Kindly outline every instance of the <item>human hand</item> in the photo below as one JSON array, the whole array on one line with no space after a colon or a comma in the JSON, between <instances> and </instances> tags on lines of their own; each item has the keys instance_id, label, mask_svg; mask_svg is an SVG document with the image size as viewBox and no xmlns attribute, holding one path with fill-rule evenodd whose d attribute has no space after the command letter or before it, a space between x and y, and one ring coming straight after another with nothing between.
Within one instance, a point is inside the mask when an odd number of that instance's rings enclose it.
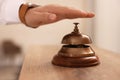
<instances>
[{"instance_id":1,"label":"human hand","mask_svg":"<svg viewBox=\"0 0 120 80\"><path fill-rule=\"evenodd\" d=\"M41 25L52 23L65 19L69 19L82 18L90 18L94 17L94 13L88 12L83 11L67 7L63 6L55 5L47 5L45 6L32 8L27 11L25 16L25 20L27 25L33 28L36 28Z\"/></svg>"}]
</instances>

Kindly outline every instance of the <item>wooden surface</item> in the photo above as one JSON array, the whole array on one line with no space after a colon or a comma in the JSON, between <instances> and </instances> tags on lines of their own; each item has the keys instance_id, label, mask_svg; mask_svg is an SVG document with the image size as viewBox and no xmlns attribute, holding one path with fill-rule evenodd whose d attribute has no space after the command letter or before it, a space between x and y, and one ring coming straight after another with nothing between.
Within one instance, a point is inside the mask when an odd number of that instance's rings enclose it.
<instances>
[{"instance_id":1,"label":"wooden surface","mask_svg":"<svg viewBox=\"0 0 120 80\"><path fill-rule=\"evenodd\" d=\"M57 54L58 50L62 47L60 46L32 46L29 50L28 48L27 54L24 61L21 72L19 79L20 80L120 80L120 54L114 53L104 50L93 47L93 48L98 56L99 56L101 64L97 66L84 68L71 68L55 66L51 64L51 61L54 55Z\"/></svg>"}]
</instances>

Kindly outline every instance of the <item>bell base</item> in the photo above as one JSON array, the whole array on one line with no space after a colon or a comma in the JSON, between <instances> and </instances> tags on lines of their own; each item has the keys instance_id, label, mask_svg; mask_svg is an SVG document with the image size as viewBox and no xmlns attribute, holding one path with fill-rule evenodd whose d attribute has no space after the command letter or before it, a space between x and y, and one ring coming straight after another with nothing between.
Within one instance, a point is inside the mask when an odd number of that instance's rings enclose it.
<instances>
[{"instance_id":1,"label":"bell base","mask_svg":"<svg viewBox=\"0 0 120 80\"><path fill-rule=\"evenodd\" d=\"M94 56L86 57L78 58L80 57L76 58L66 57L58 55L55 55L52 61L52 64L59 66L68 67L76 68L83 67L88 67L97 65L101 62L99 62L99 58L95 55Z\"/></svg>"}]
</instances>

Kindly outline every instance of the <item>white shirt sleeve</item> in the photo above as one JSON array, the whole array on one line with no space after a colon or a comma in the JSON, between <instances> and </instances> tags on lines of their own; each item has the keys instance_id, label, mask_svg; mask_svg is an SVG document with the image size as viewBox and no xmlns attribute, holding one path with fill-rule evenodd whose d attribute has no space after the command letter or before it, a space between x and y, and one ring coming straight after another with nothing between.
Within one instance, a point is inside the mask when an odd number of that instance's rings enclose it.
<instances>
[{"instance_id":1,"label":"white shirt sleeve","mask_svg":"<svg viewBox=\"0 0 120 80\"><path fill-rule=\"evenodd\" d=\"M19 14L19 9L22 3L24 3L24 0L0 0L0 24L7 24L20 23Z\"/></svg>"}]
</instances>

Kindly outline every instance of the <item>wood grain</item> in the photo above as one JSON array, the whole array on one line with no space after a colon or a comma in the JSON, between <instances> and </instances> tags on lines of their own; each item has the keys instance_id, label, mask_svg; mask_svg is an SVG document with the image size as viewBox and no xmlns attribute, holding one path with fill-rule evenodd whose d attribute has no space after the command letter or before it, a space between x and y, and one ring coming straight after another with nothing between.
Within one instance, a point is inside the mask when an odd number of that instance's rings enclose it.
<instances>
[{"instance_id":1,"label":"wood grain","mask_svg":"<svg viewBox=\"0 0 120 80\"><path fill-rule=\"evenodd\" d=\"M101 64L97 66L92 67L80 68L72 68L62 67L56 66L51 64L51 61L54 55L57 54L57 53L61 47L62 46L54 46L50 45L48 46L33 46L28 49L27 54L24 61L21 72L19 79L20 80L120 80L120 54L115 53L101 49L94 47L93 48L98 56L99 56Z\"/></svg>"}]
</instances>

